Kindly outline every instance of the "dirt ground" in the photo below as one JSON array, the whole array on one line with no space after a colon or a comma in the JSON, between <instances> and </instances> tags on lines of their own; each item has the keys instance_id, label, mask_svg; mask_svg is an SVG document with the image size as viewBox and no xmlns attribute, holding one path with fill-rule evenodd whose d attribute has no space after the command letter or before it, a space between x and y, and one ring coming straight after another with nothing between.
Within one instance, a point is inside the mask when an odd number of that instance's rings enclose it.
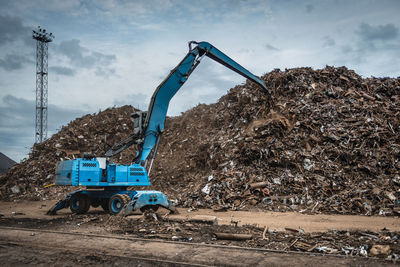
<instances>
[{"instance_id":1,"label":"dirt ground","mask_svg":"<svg viewBox=\"0 0 400 267\"><path fill-rule=\"evenodd\" d=\"M305 215L300 213L254 212L235 211L217 212L206 210L179 209L179 214L173 215L162 209L156 213L131 215L127 217L112 216L99 209L91 209L88 214L82 215L73 214L67 209L59 211L57 216L49 216L45 214L55 201L19 201L15 202L0 202L0 259L8 265L27 265L31 264L46 265L58 262L64 266L79 265L115 265L128 263L141 266L160 265L166 266L187 265L286 265L290 262L299 265L319 265L323 263L330 265L354 265L369 266L396 263L400 250L398 242L400 234L400 220L396 217L327 215ZM247 237L243 240L218 238L218 233L223 233L237 237L238 234Z\"/></svg>"},{"instance_id":2,"label":"dirt ground","mask_svg":"<svg viewBox=\"0 0 400 267\"><path fill-rule=\"evenodd\" d=\"M295 265L312 266L319 266L323 264L328 266L347 265L371 266L382 265L390 265L390 262L384 262L374 259L363 259L346 257L318 256L307 254L284 253L224 246L209 246L201 244L190 244L179 242L160 242L151 240L147 241L127 238L122 239L117 236L107 236L83 235L79 236L54 232L42 232L27 230L3 229L0 233L0 260L8 265L12 263L20 265L38 265L43 266L47 264L62 266L85 265L101 265L101 266L126 264L138 266L247 266L291 266Z\"/></svg>"},{"instance_id":3,"label":"dirt ground","mask_svg":"<svg viewBox=\"0 0 400 267\"><path fill-rule=\"evenodd\" d=\"M283 231L287 228L297 229L301 229L307 232L325 232L331 230L358 230L379 231L385 228L392 231L400 231L400 219L396 217L372 216L342 215L326 215L322 214L316 215L309 215L296 212L277 212L237 211L215 212L209 209L190 209L178 208L179 213L169 215L170 218L191 220L190 219L203 216L215 216L219 225L230 225L234 222L238 222L237 226L250 225L261 227L267 227L272 230ZM59 210L55 216L50 216L46 215L47 210L54 205L55 201L18 201L16 202L0 202L0 213L7 218L28 218L46 220L57 218L63 218L71 213L69 209ZM88 214L102 213L102 208L91 208ZM136 218L141 215L132 215L128 218ZM165 209L158 213L168 213Z\"/></svg>"}]
</instances>

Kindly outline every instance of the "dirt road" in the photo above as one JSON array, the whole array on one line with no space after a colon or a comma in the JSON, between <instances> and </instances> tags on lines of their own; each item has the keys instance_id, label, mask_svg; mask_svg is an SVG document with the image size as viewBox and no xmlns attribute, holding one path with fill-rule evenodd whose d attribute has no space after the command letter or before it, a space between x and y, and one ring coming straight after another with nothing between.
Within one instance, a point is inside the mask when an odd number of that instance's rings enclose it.
<instances>
[{"instance_id":1,"label":"dirt road","mask_svg":"<svg viewBox=\"0 0 400 267\"><path fill-rule=\"evenodd\" d=\"M254 249L178 242L163 242L156 240L149 240L108 235L101 235L70 233L29 229L8 228L0 227L0 261L10 263L21 263L21 258L28 264L36 264L55 263L50 261L55 255L75 254L75 256L67 258L67 262L57 260L57 265L69 265L77 256L81 258L78 264L96 264L117 261L127 261L131 264L136 263L147 266L148 264L170 266L241 266L245 265L252 266L292 266L296 265L309 266L328 266L347 265L374 266L383 263L374 259L370 260L351 257L347 257L292 253L282 253L261 249ZM17 255L12 251L22 253ZM43 255L45 250L47 255Z\"/></svg>"},{"instance_id":2,"label":"dirt road","mask_svg":"<svg viewBox=\"0 0 400 267\"><path fill-rule=\"evenodd\" d=\"M396 262L400 249L398 242L400 226L399 218L391 217L343 216L327 215L305 215L297 213L251 212L215 212L211 210L197 210L179 209L180 214L166 216L167 210L161 210L149 217L140 214L126 217L112 216L99 209L92 209L85 215L72 214L68 209L60 211L54 216L44 215L55 201L33 202L21 202L0 202L0 261L6 265L55 265L59 266L84 265L112 265L125 264L147 266L194 266L215 265L236 266L240 265L269 266L295 265L316 266L358 265L364 266L390 265ZM218 232L233 234L246 234L250 236L249 241L221 240L215 237ZM371 248L376 244L390 247L390 252L372 255ZM194 223L190 220L200 217L214 218L219 224ZM369 258L360 256L364 248Z\"/></svg>"},{"instance_id":3,"label":"dirt road","mask_svg":"<svg viewBox=\"0 0 400 267\"><path fill-rule=\"evenodd\" d=\"M325 215L321 214L313 215L309 215L292 212L258 212L238 211L216 212L206 209L191 211L187 209L178 208L180 214L174 215L169 215L173 218L189 219L200 215L211 216L215 216L219 225L229 225L234 221L238 222L238 225L254 225L260 227L267 227L270 229L284 231L285 228L302 229L307 232L323 232L334 229L339 230L363 230L378 231L385 228L394 231L400 231L400 218L396 217L344 215ZM56 202L54 201L23 201L19 202L0 202L0 213L7 217L30 218L46 220L48 219L59 218L71 213L69 209L65 209L58 212L57 216L49 216L45 214L50 207ZM101 207L96 209L91 208L90 213L94 213L102 211ZM135 214L129 217L135 218Z\"/></svg>"}]
</instances>

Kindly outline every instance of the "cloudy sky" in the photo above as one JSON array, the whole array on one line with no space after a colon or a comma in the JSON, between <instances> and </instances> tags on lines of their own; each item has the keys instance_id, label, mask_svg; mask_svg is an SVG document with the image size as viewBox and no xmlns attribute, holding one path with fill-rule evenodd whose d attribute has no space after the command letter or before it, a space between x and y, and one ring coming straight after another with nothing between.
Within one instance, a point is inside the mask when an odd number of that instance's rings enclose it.
<instances>
[{"instance_id":1,"label":"cloudy sky","mask_svg":"<svg viewBox=\"0 0 400 267\"><path fill-rule=\"evenodd\" d=\"M0 0L0 151L17 161L25 157L34 141L35 95L35 42L32 38L32 30L39 25L56 36L49 46L49 89L48 130L50 135L76 117L115 106L130 104L145 110L153 91L188 51L187 42L191 40L208 41L258 76L275 69L308 66L321 69L326 65L347 66L365 77L374 76L400 77L400 15L400 1L370 0L350 1L346 0L282 1L201 0L197 1L171 0L146 0L142 1L96 0L35 0ZM214 103L230 88L245 81L242 77L206 58L171 102L168 115L175 116L200 103Z\"/></svg>"}]
</instances>

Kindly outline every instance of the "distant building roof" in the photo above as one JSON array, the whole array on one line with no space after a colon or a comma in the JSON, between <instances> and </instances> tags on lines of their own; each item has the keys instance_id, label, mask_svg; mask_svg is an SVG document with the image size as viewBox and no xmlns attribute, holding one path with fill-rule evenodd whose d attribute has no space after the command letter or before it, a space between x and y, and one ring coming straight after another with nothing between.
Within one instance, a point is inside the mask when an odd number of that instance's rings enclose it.
<instances>
[{"instance_id":1,"label":"distant building roof","mask_svg":"<svg viewBox=\"0 0 400 267\"><path fill-rule=\"evenodd\" d=\"M7 172L16 162L11 159L2 153L0 151L0 175Z\"/></svg>"}]
</instances>

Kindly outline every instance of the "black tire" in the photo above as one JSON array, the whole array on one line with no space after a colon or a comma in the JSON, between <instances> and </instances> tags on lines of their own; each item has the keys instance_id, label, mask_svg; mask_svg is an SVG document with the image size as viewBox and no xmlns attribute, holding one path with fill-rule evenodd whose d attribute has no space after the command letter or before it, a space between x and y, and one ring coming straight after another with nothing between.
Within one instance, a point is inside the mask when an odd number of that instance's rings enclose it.
<instances>
[{"instance_id":1,"label":"black tire","mask_svg":"<svg viewBox=\"0 0 400 267\"><path fill-rule=\"evenodd\" d=\"M116 194L111 197L108 203L108 208L110 213L114 215L118 214L127 203L128 205L129 200L130 200L129 196L121 194Z\"/></svg>"},{"instance_id":2,"label":"black tire","mask_svg":"<svg viewBox=\"0 0 400 267\"><path fill-rule=\"evenodd\" d=\"M87 195L81 194L76 194L72 196L70 200L70 209L73 213L80 214L86 213L89 210L90 206L90 200Z\"/></svg>"}]
</instances>

